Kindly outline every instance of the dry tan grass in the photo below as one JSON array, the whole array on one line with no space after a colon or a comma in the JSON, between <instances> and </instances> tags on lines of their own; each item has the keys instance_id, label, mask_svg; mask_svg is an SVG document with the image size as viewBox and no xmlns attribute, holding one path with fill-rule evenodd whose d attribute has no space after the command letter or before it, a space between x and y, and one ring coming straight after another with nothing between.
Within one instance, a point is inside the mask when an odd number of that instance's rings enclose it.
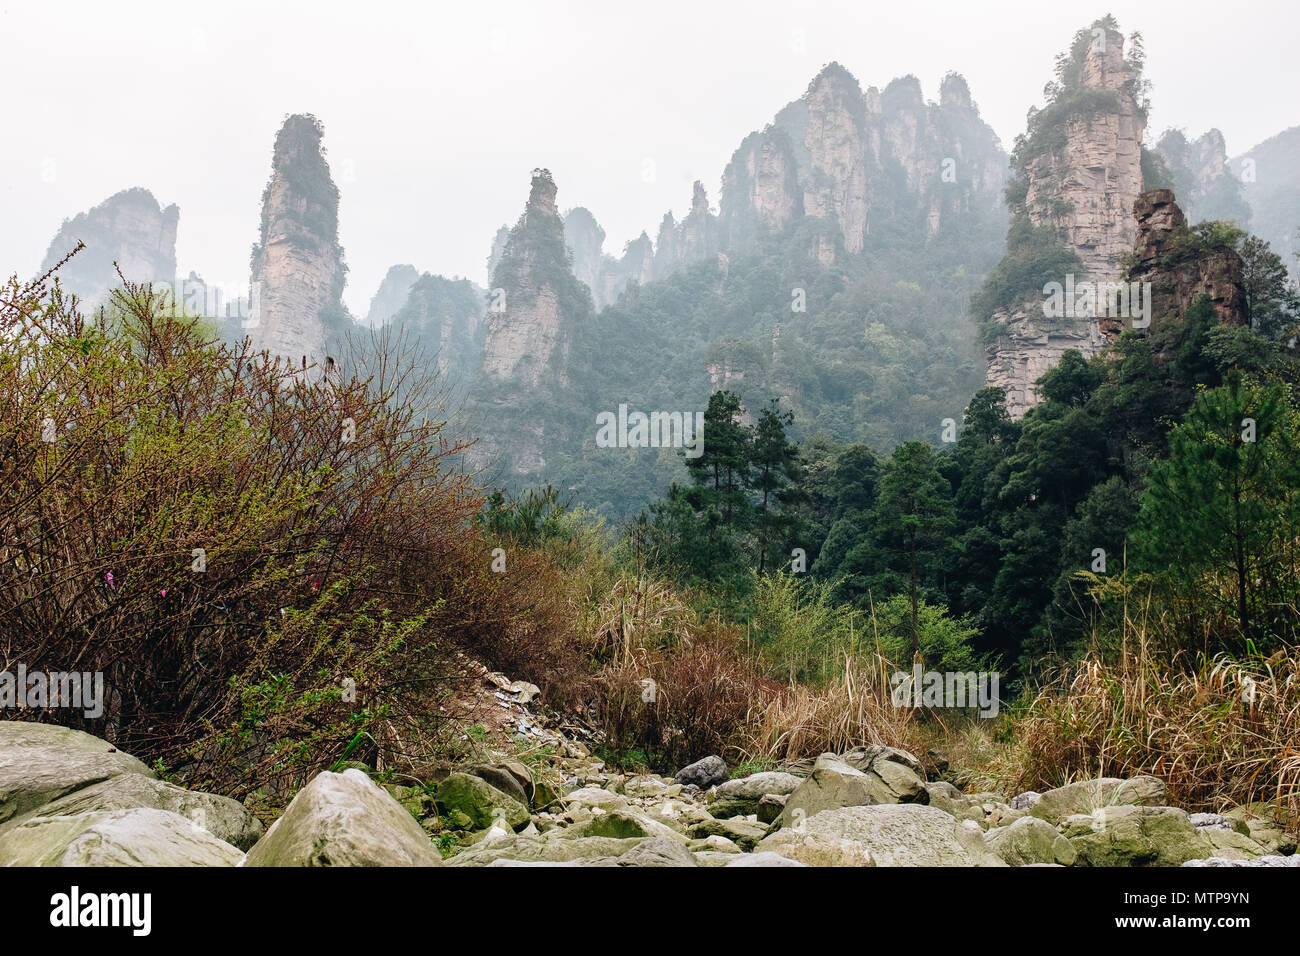
<instances>
[{"instance_id":1,"label":"dry tan grass","mask_svg":"<svg viewBox=\"0 0 1300 956\"><path fill-rule=\"evenodd\" d=\"M919 753L925 753L923 732L917 711L909 707L895 707L890 699L888 678L893 666L878 656L870 661L848 661L835 681L820 690L800 685L787 686L781 693L752 707L747 721L749 737L744 746L747 758L774 761L788 760L828 752L840 753L864 743L882 743Z\"/></svg>"},{"instance_id":2,"label":"dry tan grass","mask_svg":"<svg viewBox=\"0 0 1300 956\"><path fill-rule=\"evenodd\" d=\"M1294 649L1245 663L1217 657L1185 671L1141 657L1126 666L1109 666L1094 660L1084 661L1039 693L1015 727L1014 760L1008 768L1008 781L1018 788L1045 789L1079 776L1149 774L1165 779L1171 802L1188 809L1212 811L1255 801L1269 801L1290 821L1300 820L1300 655Z\"/></svg>"}]
</instances>

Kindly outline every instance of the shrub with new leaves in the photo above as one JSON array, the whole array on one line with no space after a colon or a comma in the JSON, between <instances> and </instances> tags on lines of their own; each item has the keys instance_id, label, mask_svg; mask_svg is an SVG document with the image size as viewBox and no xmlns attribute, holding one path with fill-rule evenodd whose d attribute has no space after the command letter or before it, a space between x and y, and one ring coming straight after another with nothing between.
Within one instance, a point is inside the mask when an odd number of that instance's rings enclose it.
<instances>
[{"instance_id":1,"label":"shrub with new leaves","mask_svg":"<svg viewBox=\"0 0 1300 956\"><path fill-rule=\"evenodd\" d=\"M461 450L431 413L437 395L412 403L420 371L381 350L356 348L345 380L227 344L150 288L126 284L107 307L86 318L56 284L11 282L0 293L0 648L0 667L104 673L105 716L88 722L78 710L52 710L39 715L103 735L131 752L181 770L187 779L237 795L280 778L289 785L347 752L380 763L407 760L432 743L452 640L469 647L488 634L505 647L557 626L558 616L511 592L516 582L488 571L488 547L471 523L483 500L467 477L452 466Z\"/></svg>"}]
</instances>

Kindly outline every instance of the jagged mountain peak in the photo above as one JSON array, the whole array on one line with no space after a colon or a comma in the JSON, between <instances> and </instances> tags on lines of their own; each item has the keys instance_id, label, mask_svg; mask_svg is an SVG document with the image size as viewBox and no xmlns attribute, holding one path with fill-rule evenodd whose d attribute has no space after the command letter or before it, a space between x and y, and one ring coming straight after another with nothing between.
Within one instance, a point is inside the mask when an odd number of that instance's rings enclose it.
<instances>
[{"instance_id":1,"label":"jagged mountain peak","mask_svg":"<svg viewBox=\"0 0 1300 956\"><path fill-rule=\"evenodd\" d=\"M885 111L896 112L907 110L919 112L925 109L926 104L919 79L912 73L890 80L881 95L882 106Z\"/></svg>"},{"instance_id":2,"label":"jagged mountain peak","mask_svg":"<svg viewBox=\"0 0 1300 956\"><path fill-rule=\"evenodd\" d=\"M558 218L559 214L556 202L557 188L551 173L547 168L537 168L532 171L530 193L526 213Z\"/></svg>"},{"instance_id":3,"label":"jagged mountain peak","mask_svg":"<svg viewBox=\"0 0 1300 956\"><path fill-rule=\"evenodd\" d=\"M377 328L388 323L404 306L413 286L420 277L418 270L411 264L396 264L388 269L380 285L371 299L365 320L367 325Z\"/></svg>"},{"instance_id":4,"label":"jagged mountain peak","mask_svg":"<svg viewBox=\"0 0 1300 956\"><path fill-rule=\"evenodd\" d=\"M1019 417L1040 400L1033 384L1070 349L1090 357L1107 344L1095 317L1087 315L1046 316L1040 301L1045 281L1073 285L1075 277L1108 282L1117 280L1138 236L1134 206L1144 187L1142 148L1146 117L1140 50L1126 58L1123 36L1110 16L1075 33L1069 48L1057 58L1056 79L1045 87L1048 104L1029 113L1026 132L1018 138L1013 162L1016 174L1008 193L1012 216L1005 263L1019 263L1019 285L1001 280L997 269L978 299L989 338L987 383L1004 389L1012 417Z\"/></svg>"},{"instance_id":5,"label":"jagged mountain peak","mask_svg":"<svg viewBox=\"0 0 1300 956\"><path fill-rule=\"evenodd\" d=\"M849 70L837 61L830 61L812 78L805 93L805 98L809 97L816 91L831 88L836 88L847 91L852 91L861 97L862 89L858 80Z\"/></svg>"},{"instance_id":6,"label":"jagged mountain peak","mask_svg":"<svg viewBox=\"0 0 1300 956\"><path fill-rule=\"evenodd\" d=\"M87 305L102 304L110 289L120 284L118 269L131 282L173 282L176 278L175 248L180 210L175 204L163 206L147 188L130 187L116 193L88 210L65 221L51 242L41 265L40 274L44 274L82 242L86 247L59 272L59 281L65 290L76 295Z\"/></svg>"},{"instance_id":7,"label":"jagged mountain peak","mask_svg":"<svg viewBox=\"0 0 1300 956\"><path fill-rule=\"evenodd\" d=\"M533 387L548 376L563 383L568 350L575 325L585 320L592 307L591 295L572 272L571 253L565 241L565 223L557 210L557 187L549 169L539 168L532 170L529 195L523 214L509 234L492 276L493 300L489 310L481 368L488 379L513 380Z\"/></svg>"},{"instance_id":8,"label":"jagged mountain peak","mask_svg":"<svg viewBox=\"0 0 1300 956\"><path fill-rule=\"evenodd\" d=\"M287 116L276 135L270 178L263 193L260 236L251 256L252 288L257 303L248 332L255 346L297 362L300 357L323 359L329 342L344 334L352 319L341 301L347 270L338 237L339 191L332 178L323 145L324 126L314 115L302 113Z\"/></svg>"},{"instance_id":9,"label":"jagged mountain peak","mask_svg":"<svg viewBox=\"0 0 1300 956\"><path fill-rule=\"evenodd\" d=\"M940 107L947 108L974 109L973 99L967 82L962 74L955 72L948 72L942 79L940 87Z\"/></svg>"}]
</instances>

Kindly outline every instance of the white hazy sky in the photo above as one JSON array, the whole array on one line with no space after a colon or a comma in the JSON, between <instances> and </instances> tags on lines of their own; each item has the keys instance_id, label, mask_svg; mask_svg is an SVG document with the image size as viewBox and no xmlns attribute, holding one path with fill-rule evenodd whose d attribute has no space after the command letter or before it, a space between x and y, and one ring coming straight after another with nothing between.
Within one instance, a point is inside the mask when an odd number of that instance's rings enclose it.
<instances>
[{"instance_id":1,"label":"white hazy sky","mask_svg":"<svg viewBox=\"0 0 1300 956\"><path fill-rule=\"evenodd\" d=\"M0 273L33 274L61 222L126 187L142 186L181 209L177 264L225 287L244 287L276 130L289 112L312 112L324 122L329 161L341 190L341 239L351 271L344 299L360 317L388 266L409 261L419 269L485 281L485 262L496 227L516 219L526 198L531 168L546 165L556 177L562 209L585 204L607 231L606 250L615 254L644 228L653 236L664 211L686 212L693 179L703 180L716 207L721 171L741 139L802 93L823 63L838 59L867 87L912 72L932 99L946 70L964 73L982 114L1009 148L1074 31L1110 11L1125 32L1143 32L1154 103L1149 134L1176 125L1194 136L1217 125L1234 155L1300 121L1294 102L1300 76L1294 45L1300 13L1293 2L1114 2L1098 6L1049 2L772 2L768 0L524 3L184 2L0 0L0 99L5 133L0 151ZM645 159L655 163L654 182L642 178Z\"/></svg>"}]
</instances>

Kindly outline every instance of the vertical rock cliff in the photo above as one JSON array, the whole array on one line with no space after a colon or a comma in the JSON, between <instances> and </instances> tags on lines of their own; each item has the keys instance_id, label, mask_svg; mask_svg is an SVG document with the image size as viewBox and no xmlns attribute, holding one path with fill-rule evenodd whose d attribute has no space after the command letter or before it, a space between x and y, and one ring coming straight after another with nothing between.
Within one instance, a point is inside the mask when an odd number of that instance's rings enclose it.
<instances>
[{"instance_id":1,"label":"vertical rock cliff","mask_svg":"<svg viewBox=\"0 0 1300 956\"><path fill-rule=\"evenodd\" d=\"M347 272L338 238L338 190L331 177L322 146L323 126L312 116L298 113L287 118L276 136L270 180L263 194L260 239L251 252L251 274L255 303L255 319L248 331L254 346L288 358L296 366L305 355L309 363L323 360L330 344L343 334L352 321L341 300Z\"/></svg>"},{"instance_id":2,"label":"vertical rock cliff","mask_svg":"<svg viewBox=\"0 0 1300 956\"><path fill-rule=\"evenodd\" d=\"M365 319L365 324L373 328L377 328L388 323L404 306L419 275L414 266L407 264L401 264L390 267L380 285L371 299Z\"/></svg>"},{"instance_id":3,"label":"vertical rock cliff","mask_svg":"<svg viewBox=\"0 0 1300 956\"><path fill-rule=\"evenodd\" d=\"M509 225L502 225L495 234L487 262L487 280L490 284L500 261L504 253L511 231Z\"/></svg>"},{"instance_id":4,"label":"vertical rock cliff","mask_svg":"<svg viewBox=\"0 0 1300 956\"><path fill-rule=\"evenodd\" d=\"M1251 231L1268 242L1273 252L1281 256L1293 278L1300 281L1300 260L1295 255L1300 252L1300 157L1300 126L1295 126L1266 140L1229 162L1229 169L1240 179L1244 196L1251 209Z\"/></svg>"},{"instance_id":5,"label":"vertical rock cliff","mask_svg":"<svg viewBox=\"0 0 1300 956\"><path fill-rule=\"evenodd\" d=\"M719 212L712 212L704 185L695 181L690 210L679 222L670 211L663 216L653 245L645 233L629 244L620 259L594 253L595 221L586 210L574 210L566 224L566 240L574 257L574 271L590 287L598 309L616 300L630 282L640 284L669 276L699 262L716 262L722 270L732 258L755 251L764 242L810 219L817 220L804 239L809 256L824 266L834 265L838 256L863 252L878 221L881 243L898 234L931 238L955 218L974 211L1001 220L1001 192L1006 176L1006 155L991 128L981 120L964 79L953 73L943 78L938 104L925 101L915 76L891 82L883 95L873 88L864 91L846 68L832 62L813 79L803 97L783 107L769 126L744 138L723 172Z\"/></svg>"},{"instance_id":6,"label":"vertical rock cliff","mask_svg":"<svg viewBox=\"0 0 1300 956\"><path fill-rule=\"evenodd\" d=\"M1142 140L1146 118L1141 54L1125 57L1123 36L1108 17L1078 32L1069 51L1058 59L1056 81L1048 86L1048 105L1031 113L1026 133L1018 139L1013 158L1014 177L1007 194L1012 216L1006 257L972 304L984 314L988 364L987 384L1004 389L1011 416L1020 417L1038 401L1034 383L1070 349L1092 356L1106 344L1096 317L1085 315L1046 316L1043 287L1047 282L1116 281L1138 235L1133 206L1143 189Z\"/></svg>"},{"instance_id":7,"label":"vertical rock cliff","mask_svg":"<svg viewBox=\"0 0 1300 956\"><path fill-rule=\"evenodd\" d=\"M799 169L793 145L786 131L771 125L763 131L750 134L741 144L722 175L721 246L733 252L747 251L759 236L779 234L793 221L804 214L803 195L799 183Z\"/></svg>"},{"instance_id":8,"label":"vertical rock cliff","mask_svg":"<svg viewBox=\"0 0 1300 956\"><path fill-rule=\"evenodd\" d=\"M692 206L690 211L680 224L674 222L671 213L664 215L654 253L653 278L663 278L694 263L714 258L719 251L719 232L718 217L711 212L705 187L697 180L693 186Z\"/></svg>"},{"instance_id":9,"label":"vertical rock cliff","mask_svg":"<svg viewBox=\"0 0 1300 956\"><path fill-rule=\"evenodd\" d=\"M114 262L128 281L171 283L177 280L175 250L179 213L175 204L163 208L147 189L133 188L118 193L86 212L65 221L51 243L39 271L42 275L84 241L85 247L57 274L64 290L78 296L87 308L104 304L111 289L121 285Z\"/></svg>"},{"instance_id":10,"label":"vertical rock cliff","mask_svg":"<svg viewBox=\"0 0 1300 956\"><path fill-rule=\"evenodd\" d=\"M426 273L416 278L402 307L394 313L388 323L395 330L410 337L410 341L420 352L416 364L433 366L454 385L463 384L476 372L483 352L485 325L483 318L487 296L484 290L465 279L451 279Z\"/></svg>"},{"instance_id":11,"label":"vertical rock cliff","mask_svg":"<svg viewBox=\"0 0 1300 956\"><path fill-rule=\"evenodd\" d=\"M511 232L493 275L482 363L483 374L489 379L508 380L524 387L534 387L547 377L563 382L568 353L575 327L591 315L590 291L573 275L566 246L564 225L556 205L556 186L548 169L533 170L530 194L524 213Z\"/></svg>"},{"instance_id":12,"label":"vertical rock cliff","mask_svg":"<svg viewBox=\"0 0 1300 956\"><path fill-rule=\"evenodd\" d=\"M998 216L1007 158L991 128L981 120L964 78L954 73L943 77L939 103L927 102L914 75L893 80L882 93L872 87L864 91L846 68L832 62L815 77L803 97L781 109L770 127L745 139L724 172L720 215L724 250L733 254L807 216L831 223L838 232L839 245L850 255L863 251L875 232L899 230L908 235L933 236L954 217L975 210ZM823 247L818 258L830 259L829 250Z\"/></svg>"},{"instance_id":13,"label":"vertical rock cliff","mask_svg":"<svg viewBox=\"0 0 1300 956\"><path fill-rule=\"evenodd\" d=\"M1155 151L1165 164L1169 175L1169 183L1148 183L1147 187L1168 186L1177 196L1190 221L1215 220L1234 221L1240 228L1248 228L1250 223L1250 208L1242 193L1242 184L1229 168L1225 139L1219 129L1212 129L1194 140L1190 140L1179 130L1170 129L1161 135Z\"/></svg>"},{"instance_id":14,"label":"vertical rock cliff","mask_svg":"<svg viewBox=\"0 0 1300 956\"><path fill-rule=\"evenodd\" d=\"M605 233L589 210L583 207L575 207L564 216L564 238L566 247L571 258L574 275L588 286L594 297L601 286L600 278L607 258L603 252Z\"/></svg>"},{"instance_id":15,"label":"vertical rock cliff","mask_svg":"<svg viewBox=\"0 0 1300 956\"><path fill-rule=\"evenodd\" d=\"M1246 326L1249 320L1242 259L1234 249L1210 247L1188 234L1187 221L1171 190L1160 189L1145 192L1135 202L1133 212L1137 237L1131 265L1124 277L1129 282L1151 283L1151 331L1156 333L1171 322L1181 322L1188 309L1202 296L1208 296L1214 307L1220 325ZM1123 323L1103 318L1101 325L1109 340L1115 340L1124 329Z\"/></svg>"},{"instance_id":16,"label":"vertical rock cliff","mask_svg":"<svg viewBox=\"0 0 1300 956\"><path fill-rule=\"evenodd\" d=\"M871 171L880 167L880 130L874 120L879 116L879 97L873 87L865 97L856 79L838 63L832 63L816 76L802 100L778 114L777 125L789 125L787 131L802 148L802 204L806 215L837 222L842 234L844 247L850 254L861 251L868 227L874 190Z\"/></svg>"},{"instance_id":17,"label":"vertical rock cliff","mask_svg":"<svg viewBox=\"0 0 1300 956\"><path fill-rule=\"evenodd\" d=\"M637 238L627 243L622 256L617 259L608 256L604 258L595 299L602 306L615 302L630 284L642 285L654 279L655 248L648 235L643 231Z\"/></svg>"},{"instance_id":18,"label":"vertical rock cliff","mask_svg":"<svg viewBox=\"0 0 1300 956\"><path fill-rule=\"evenodd\" d=\"M1051 227L1059 243L1075 252L1090 277L1114 279L1120 271L1120 257L1132 249L1137 229L1130 211L1142 190L1141 147L1146 115L1139 102L1141 64L1124 57L1124 35L1109 27L1099 27L1084 38L1081 62L1067 67L1058 99L1046 110L1037 126L1031 121L1030 137L1037 149L1026 165L1027 189L1023 205L1032 224Z\"/></svg>"}]
</instances>

